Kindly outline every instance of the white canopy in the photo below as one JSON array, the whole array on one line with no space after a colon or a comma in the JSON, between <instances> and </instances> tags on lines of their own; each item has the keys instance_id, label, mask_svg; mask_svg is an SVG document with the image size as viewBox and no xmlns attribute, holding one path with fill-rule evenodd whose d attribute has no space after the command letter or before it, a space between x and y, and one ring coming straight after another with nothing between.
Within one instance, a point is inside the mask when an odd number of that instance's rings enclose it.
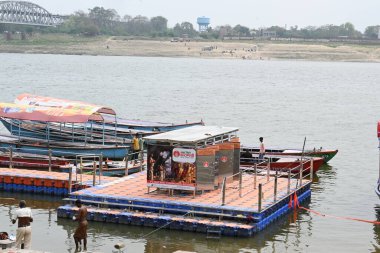
<instances>
[{"instance_id":1,"label":"white canopy","mask_svg":"<svg viewBox=\"0 0 380 253\"><path fill-rule=\"evenodd\" d=\"M144 137L145 140L149 142L151 141L162 142L175 142L180 143L178 142L189 143L196 143L202 141L219 137L225 135L231 134L238 131L240 129L233 127L206 126L197 125L190 127L172 131L160 134Z\"/></svg>"}]
</instances>

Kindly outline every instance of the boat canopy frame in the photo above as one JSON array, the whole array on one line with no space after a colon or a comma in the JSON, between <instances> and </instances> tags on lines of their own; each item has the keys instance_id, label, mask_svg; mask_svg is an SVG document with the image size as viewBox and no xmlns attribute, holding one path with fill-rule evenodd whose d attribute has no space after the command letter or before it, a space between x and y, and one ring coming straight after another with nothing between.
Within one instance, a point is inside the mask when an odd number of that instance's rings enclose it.
<instances>
[{"instance_id":1,"label":"boat canopy frame","mask_svg":"<svg viewBox=\"0 0 380 253\"><path fill-rule=\"evenodd\" d=\"M104 146L105 140L105 124L104 120L102 116L99 112L93 112L88 110L74 109L69 109L53 107L33 106L8 103L0 103L0 117L13 120L25 120L37 122L43 122L46 126L46 134L48 142L50 142L50 122L60 123L60 129L62 124L71 123L72 127L73 142L74 140L74 124L79 123L84 125L85 133L85 146L87 143L87 123L98 122L102 122L103 129L102 132L102 142ZM18 136L20 140L21 121L18 126ZM13 132L11 129L11 133Z\"/></svg>"}]
</instances>

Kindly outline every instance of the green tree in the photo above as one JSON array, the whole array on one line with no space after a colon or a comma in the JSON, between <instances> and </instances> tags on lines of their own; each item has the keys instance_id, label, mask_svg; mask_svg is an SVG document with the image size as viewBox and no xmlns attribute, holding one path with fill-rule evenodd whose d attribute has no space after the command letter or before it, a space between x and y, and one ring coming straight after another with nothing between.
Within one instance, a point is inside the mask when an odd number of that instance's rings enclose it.
<instances>
[{"instance_id":1,"label":"green tree","mask_svg":"<svg viewBox=\"0 0 380 253\"><path fill-rule=\"evenodd\" d=\"M161 16L157 16L150 19L151 26L152 28L152 32L163 33L167 31L167 24L168 20L165 18Z\"/></svg>"},{"instance_id":2,"label":"green tree","mask_svg":"<svg viewBox=\"0 0 380 253\"><path fill-rule=\"evenodd\" d=\"M240 37L241 36L250 36L250 31L248 27L242 26L239 24L235 26L232 30L233 34Z\"/></svg>"},{"instance_id":3,"label":"green tree","mask_svg":"<svg viewBox=\"0 0 380 253\"><path fill-rule=\"evenodd\" d=\"M378 38L380 31L380 25L375 25L377 26L370 26L366 27L366 28L364 33L367 38L374 39L378 39L379 37Z\"/></svg>"}]
</instances>

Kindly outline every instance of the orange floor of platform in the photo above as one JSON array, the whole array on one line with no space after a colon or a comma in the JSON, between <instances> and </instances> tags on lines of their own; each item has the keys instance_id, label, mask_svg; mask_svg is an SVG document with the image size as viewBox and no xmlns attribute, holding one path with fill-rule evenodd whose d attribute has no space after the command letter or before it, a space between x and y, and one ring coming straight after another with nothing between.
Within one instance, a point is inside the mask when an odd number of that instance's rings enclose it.
<instances>
[{"instance_id":1,"label":"orange floor of platform","mask_svg":"<svg viewBox=\"0 0 380 253\"><path fill-rule=\"evenodd\" d=\"M53 172L36 170L22 169L12 168L14 169L6 168L0 168L0 176L3 177L7 176L16 177L46 179L61 181L69 181L69 174L61 172ZM83 184L88 184L93 182L93 176L84 174L80 175L81 174L73 175L73 182L83 182ZM102 176L100 180L101 184L111 183L119 178ZM96 184L99 184L99 176L96 176Z\"/></svg>"},{"instance_id":2,"label":"orange floor of platform","mask_svg":"<svg viewBox=\"0 0 380 253\"><path fill-rule=\"evenodd\" d=\"M221 193L220 189L204 192L203 194L197 193L194 198L191 192L175 192L171 197L168 193L168 190L159 190L150 188L150 193L148 194L146 171L134 174L127 177L120 178L112 182L103 185L99 187L95 187L72 193L73 197L82 195L103 197L121 198L135 198L155 200L165 201L179 203L187 203L190 205L196 205L196 204L212 206L221 206L222 202ZM232 207L257 209L258 205L258 185L262 183L262 207L266 208L276 203L281 199L296 191L300 186L299 180L293 179L290 180L290 190L288 193L288 178L278 178L277 185L277 190L276 199L274 196L275 182L274 177L269 177L269 182L267 176L257 176L256 181L257 188L254 190L254 176L251 174L244 174L242 182L241 198L239 195L239 179L227 184L225 198L225 206ZM302 185L303 186L309 183L309 180L303 180Z\"/></svg>"}]
</instances>

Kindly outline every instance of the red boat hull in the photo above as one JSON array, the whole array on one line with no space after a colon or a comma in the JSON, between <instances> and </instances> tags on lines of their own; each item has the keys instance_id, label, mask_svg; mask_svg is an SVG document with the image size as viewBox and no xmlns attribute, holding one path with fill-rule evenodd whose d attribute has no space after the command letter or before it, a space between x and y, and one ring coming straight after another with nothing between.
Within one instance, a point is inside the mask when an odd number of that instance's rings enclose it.
<instances>
[{"instance_id":1,"label":"red boat hull","mask_svg":"<svg viewBox=\"0 0 380 253\"><path fill-rule=\"evenodd\" d=\"M296 159L298 160L290 161L281 161L281 160L274 162L272 162L269 164L266 162L258 164L258 168L268 168L268 164L271 170L283 172L288 172L289 170L293 173L299 173L300 171L300 160ZM325 159L321 158L313 158L313 173L316 173L323 164ZM311 160L309 158L306 162L304 159L303 166L303 173L310 173L311 164ZM241 165L245 167L249 166L253 166L255 164L249 163L241 163Z\"/></svg>"},{"instance_id":2,"label":"red boat hull","mask_svg":"<svg viewBox=\"0 0 380 253\"><path fill-rule=\"evenodd\" d=\"M48 169L49 167L49 160L41 158L23 157L13 157L12 160L12 165L13 167L22 168L33 168ZM52 169L59 169L64 166L66 166L69 162L65 160L59 159L60 160L52 159L51 164ZM10 159L8 155L0 155L0 166L5 167L9 167L10 161Z\"/></svg>"}]
</instances>

